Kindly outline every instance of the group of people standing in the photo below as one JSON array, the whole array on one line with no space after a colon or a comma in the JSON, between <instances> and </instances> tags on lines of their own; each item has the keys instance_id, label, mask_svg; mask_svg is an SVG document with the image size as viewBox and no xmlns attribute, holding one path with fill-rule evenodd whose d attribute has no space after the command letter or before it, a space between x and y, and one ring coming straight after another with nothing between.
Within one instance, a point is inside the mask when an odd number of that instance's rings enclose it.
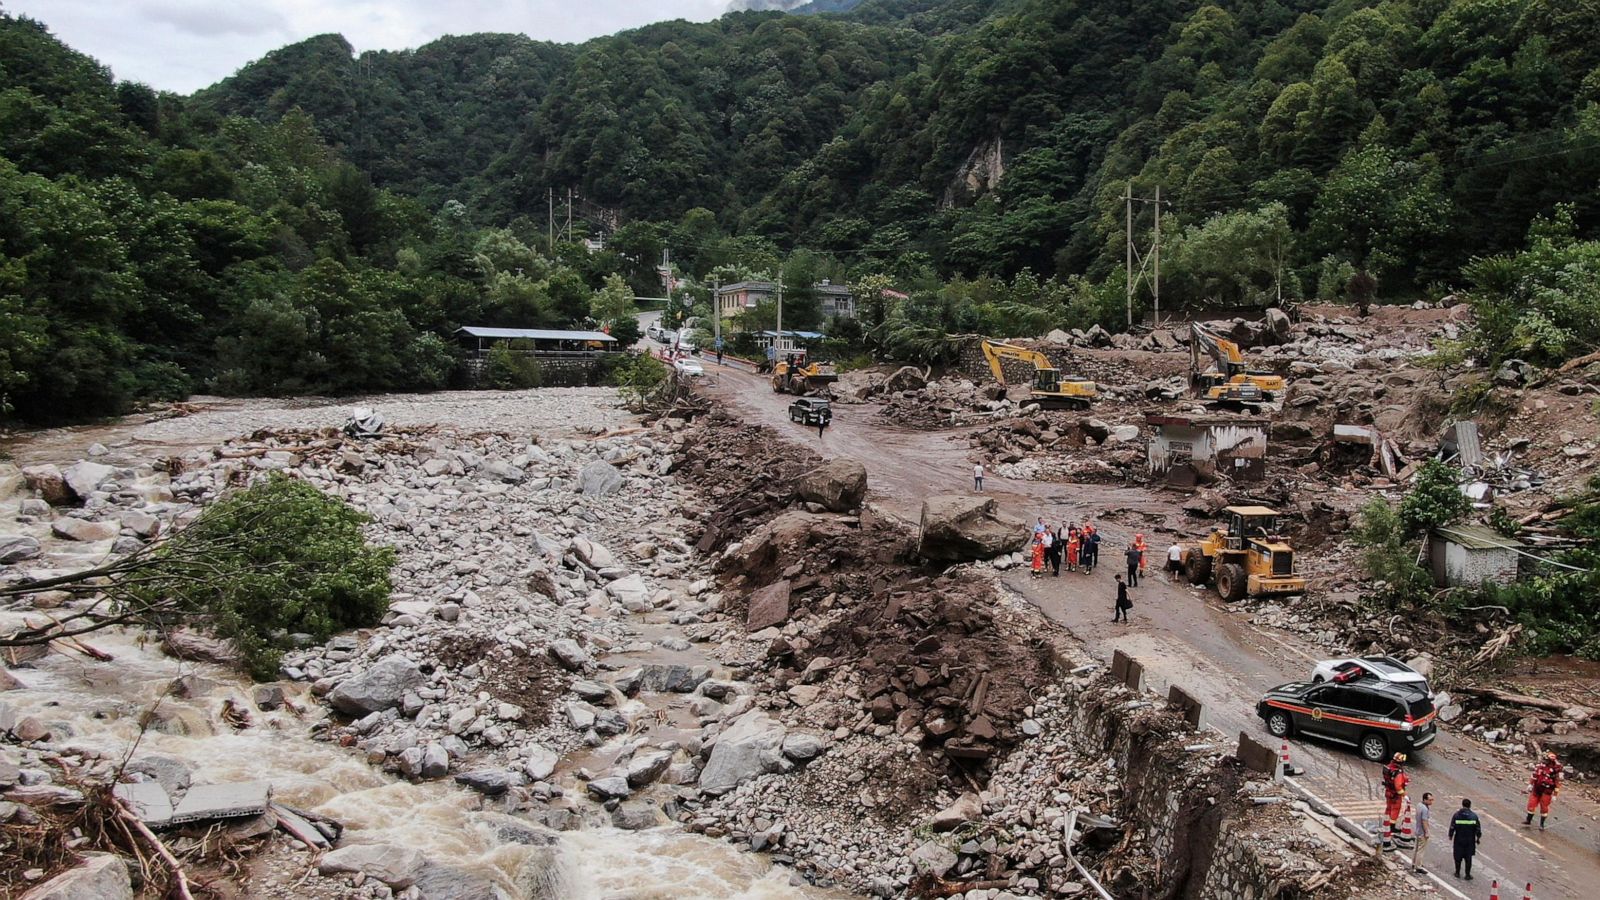
<instances>
[{"instance_id":1,"label":"group of people standing","mask_svg":"<svg viewBox=\"0 0 1600 900\"><path fill-rule=\"evenodd\" d=\"M1455 877L1472 880L1473 860L1483 837L1482 821L1474 810L1470 799L1462 799L1460 808L1450 817L1447 836L1451 841ZM1536 765L1529 782L1525 826L1531 826L1536 813L1540 815L1539 828L1545 829L1552 800L1559 794L1564 769L1555 752L1551 751ZM1385 798L1383 849L1392 850L1396 845L1394 833L1408 799L1409 776L1405 770L1406 754L1397 752L1383 771ZM1412 867L1417 874L1427 874L1422 864L1424 851L1433 835L1431 811L1434 795L1425 791L1415 812L1416 819Z\"/></svg>"},{"instance_id":2,"label":"group of people standing","mask_svg":"<svg viewBox=\"0 0 1600 900\"><path fill-rule=\"evenodd\" d=\"M1041 516L1034 527L1031 551L1031 572L1034 577L1043 576L1048 569L1058 578L1064 564L1069 572L1091 573L1098 562L1101 537L1093 525L1087 522L1080 524L1062 524L1052 529Z\"/></svg>"}]
</instances>

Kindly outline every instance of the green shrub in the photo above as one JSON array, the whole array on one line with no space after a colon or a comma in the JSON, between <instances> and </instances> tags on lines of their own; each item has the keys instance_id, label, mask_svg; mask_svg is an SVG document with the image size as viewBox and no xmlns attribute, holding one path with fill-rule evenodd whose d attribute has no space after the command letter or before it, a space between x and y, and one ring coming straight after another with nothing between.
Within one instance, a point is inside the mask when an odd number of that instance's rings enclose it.
<instances>
[{"instance_id":1,"label":"green shrub","mask_svg":"<svg viewBox=\"0 0 1600 900\"><path fill-rule=\"evenodd\" d=\"M196 521L153 551L150 564L125 584L131 597L145 604L170 603L183 621L197 621L236 645L250 674L259 679L273 679L289 634L304 633L319 641L346 629L376 625L388 608L394 549L368 545L361 530L369 517L305 482L278 474L210 505Z\"/></svg>"},{"instance_id":2,"label":"green shrub","mask_svg":"<svg viewBox=\"0 0 1600 900\"><path fill-rule=\"evenodd\" d=\"M607 376L607 384L619 388L626 403L633 407L645 405L669 383L669 370L663 362L648 354L630 354L616 363Z\"/></svg>"},{"instance_id":3,"label":"green shrub","mask_svg":"<svg viewBox=\"0 0 1600 900\"><path fill-rule=\"evenodd\" d=\"M1362 565L1370 577L1384 585L1377 593L1379 599L1391 606L1418 606L1428 601L1434 591L1431 576L1418 562L1419 545L1406 534L1401 518L1385 500L1374 497L1360 512L1351 536L1362 549Z\"/></svg>"},{"instance_id":4,"label":"green shrub","mask_svg":"<svg viewBox=\"0 0 1600 900\"><path fill-rule=\"evenodd\" d=\"M1471 511L1471 500L1460 491L1461 474L1459 469L1436 460L1429 460L1418 472L1416 481L1401 504L1399 519L1406 537L1415 537L1459 521Z\"/></svg>"},{"instance_id":5,"label":"green shrub","mask_svg":"<svg viewBox=\"0 0 1600 900\"><path fill-rule=\"evenodd\" d=\"M502 342L492 347L487 355L484 373L484 381L490 387L501 390L515 390L539 387L543 380L539 364L536 358L515 346L516 342Z\"/></svg>"},{"instance_id":6,"label":"green shrub","mask_svg":"<svg viewBox=\"0 0 1600 900\"><path fill-rule=\"evenodd\" d=\"M1583 571L1545 565L1544 571L1510 585L1484 584L1469 605L1503 605L1524 629L1526 650L1541 655L1569 653L1593 660L1600 660L1600 591L1600 550L1578 549L1555 556L1555 562L1577 567Z\"/></svg>"}]
</instances>

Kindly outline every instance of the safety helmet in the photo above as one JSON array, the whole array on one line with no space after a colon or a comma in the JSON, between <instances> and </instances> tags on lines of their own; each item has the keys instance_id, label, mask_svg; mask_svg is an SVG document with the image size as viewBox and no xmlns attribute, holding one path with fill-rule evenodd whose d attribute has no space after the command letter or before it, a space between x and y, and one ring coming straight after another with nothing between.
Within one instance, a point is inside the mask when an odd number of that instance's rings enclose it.
<instances>
[{"instance_id":1,"label":"safety helmet","mask_svg":"<svg viewBox=\"0 0 1600 900\"><path fill-rule=\"evenodd\" d=\"M1398 752L1393 755L1392 761L1398 763L1403 763L1407 761L1407 755L1402 752Z\"/></svg>"},{"instance_id":2,"label":"safety helmet","mask_svg":"<svg viewBox=\"0 0 1600 900\"><path fill-rule=\"evenodd\" d=\"M1545 758L1550 761L1553 762L1557 761L1558 757L1556 752L1552 750L1553 751L1546 751Z\"/></svg>"}]
</instances>

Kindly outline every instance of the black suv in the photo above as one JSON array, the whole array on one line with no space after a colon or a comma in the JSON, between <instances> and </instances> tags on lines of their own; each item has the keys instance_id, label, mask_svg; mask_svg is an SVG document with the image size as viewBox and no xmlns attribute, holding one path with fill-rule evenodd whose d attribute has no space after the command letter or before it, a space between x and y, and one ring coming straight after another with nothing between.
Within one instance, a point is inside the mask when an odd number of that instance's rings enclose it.
<instances>
[{"instance_id":1,"label":"black suv","mask_svg":"<svg viewBox=\"0 0 1600 900\"><path fill-rule=\"evenodd\" d=\"M801 398L794 401L789 408L789 417L792 421L811 426L831 422L831 408L828 400L820 398Z\"/></svg>"},{"instance_id":2,"label":"black suv","mask_svg":"<svg viewBox=\"0 0 1600 900\"><path fill-rule=\"evenodd\" d=\"M1420 750L1436 738L1435 708L1424 686L1386 682L1369 678L1344 684L1293 682L1272 688L1258 704L1257 712L1272 735L1283 739L1297 734L1317 737L1355 747L1365 759L1375 762L1387 761L1394 752Z\"/></svg>"}]
</instances>

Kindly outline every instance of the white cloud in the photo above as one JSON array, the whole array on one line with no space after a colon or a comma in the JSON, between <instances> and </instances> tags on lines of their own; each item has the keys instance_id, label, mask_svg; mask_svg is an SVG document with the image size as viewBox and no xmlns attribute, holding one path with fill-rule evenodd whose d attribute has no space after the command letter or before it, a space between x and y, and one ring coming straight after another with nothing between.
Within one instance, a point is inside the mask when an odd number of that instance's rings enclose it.
<instances>
[{"instance_id":1,"label":"white cloud","mask_svg":"<svg viewBox=\"0 0 1600 900\"><path fill-rule=\"evenodd\" d=\"M118 79L141 81L159 89L188 93L216 82L275 48L321 33L342 33L358 51L413 48L447 34L518 31L540 40L575 42L658 21L680 18L706 22L728 10L730 0L504 0L500 2L466 2L462 0L124 0L5 0L5 10L40 20L69 45L109 66Z\"/></svg>"}]
</instances>

